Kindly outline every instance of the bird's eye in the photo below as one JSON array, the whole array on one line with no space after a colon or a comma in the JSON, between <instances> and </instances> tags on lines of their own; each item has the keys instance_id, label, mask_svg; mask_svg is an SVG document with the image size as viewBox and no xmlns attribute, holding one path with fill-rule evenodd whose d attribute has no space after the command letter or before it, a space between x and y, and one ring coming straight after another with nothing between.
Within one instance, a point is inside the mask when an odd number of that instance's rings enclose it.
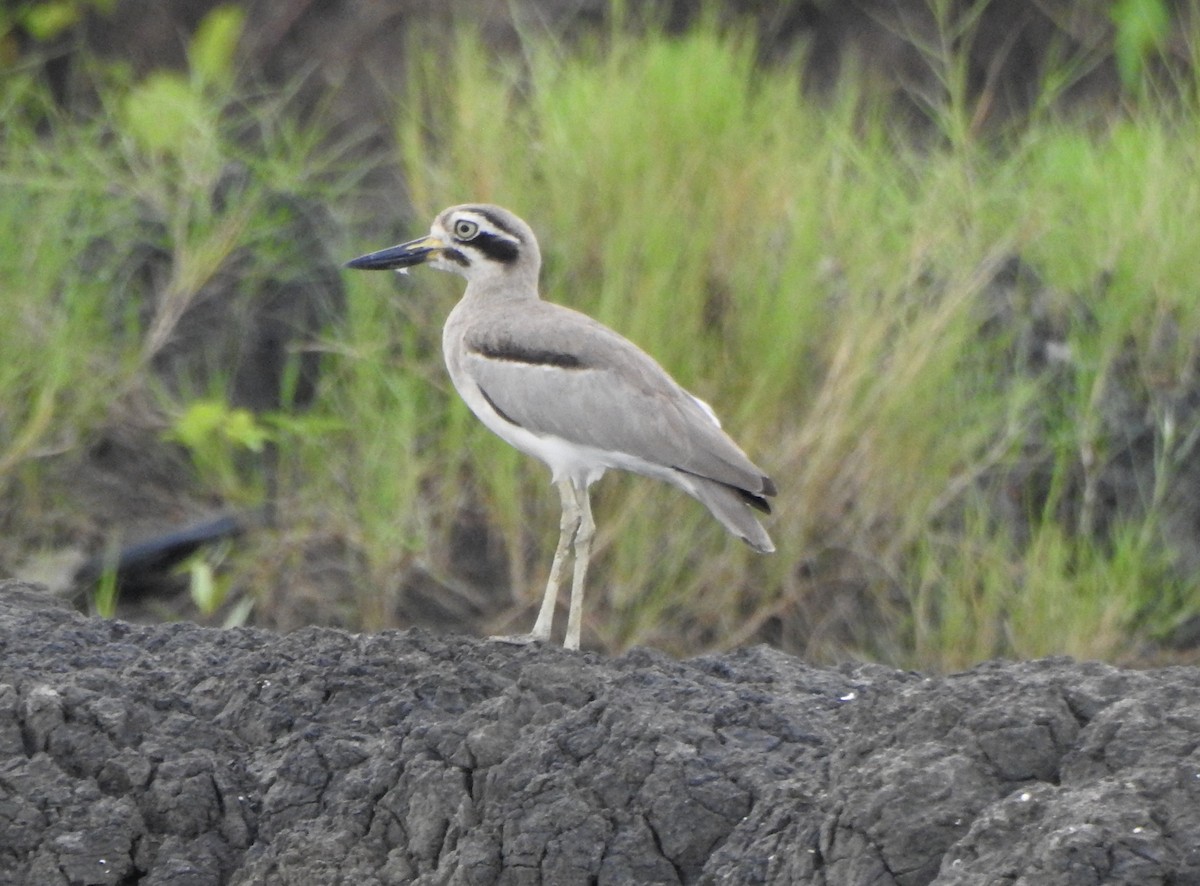
<instances>
[{"instance_id":1,"label":"bird's eye","mask_svg":"<svg viewBox=\"0 0 1200 886\"><path fill-rule=\"evenodd\" d=\"M479 225L475 222L465 219L459 219L454 226L454 233L456 237L461 240L469 240L475 237L479 232Z\"/></svg>"}]
</instances>

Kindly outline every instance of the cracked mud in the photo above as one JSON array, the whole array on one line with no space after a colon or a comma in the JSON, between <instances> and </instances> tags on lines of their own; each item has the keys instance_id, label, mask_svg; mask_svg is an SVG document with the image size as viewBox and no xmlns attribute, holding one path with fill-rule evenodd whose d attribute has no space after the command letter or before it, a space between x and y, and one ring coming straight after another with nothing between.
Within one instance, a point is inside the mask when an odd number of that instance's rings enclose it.
<instances>
[{"instance_id":1,"label":"cracked mud","mask_svg":"<svg viewBox=\"0 0 1200 886\"><path fill-rule=\"evenodd\" d=\"M1179 884L1200 882L1200 682L1190 667L1141 672L1061 660L986 664L961 674L935 678L869 665L817 668L764 647L679 662L642 649L616 659L414 631L361 635L316 628L281 636L252 628L222 631L181 624L145 627L82 617L16 582L0 582L0 884L587 884L723 883L882 884Z\"/></svg>"}]
</instances>

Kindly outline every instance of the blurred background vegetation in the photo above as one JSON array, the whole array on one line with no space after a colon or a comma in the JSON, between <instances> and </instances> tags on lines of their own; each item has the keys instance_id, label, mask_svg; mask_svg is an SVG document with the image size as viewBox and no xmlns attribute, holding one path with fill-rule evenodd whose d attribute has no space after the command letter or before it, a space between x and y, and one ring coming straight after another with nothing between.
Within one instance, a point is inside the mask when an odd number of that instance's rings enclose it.
<instances>
[{"instance_id":1,"label":"blurred background vegetation","mask_svg":"<svg viewBox=\"0 0 1200 886\"><path fill-rule=\"evenodd\" d=\"M531 222L543 242L543 294L590 313L634 339L704 400L780 487L771 558L751 554L687 497L644 479L610 475L595 488L598 525L584 644L614 652L645 643L681 656L762 641L822 663L856 657L927 669L954 669L988 657L1066 654L1140 664L1193 660L1200 637L1200 298L1200 87L1196 3L1161 0L888 0L692 3L372 3L26 0L0 11L0 574L33 577L99 614L292 628L317 623L371 630L400 625L496 634L527 630L556 538L557 503L544 468L491 437L455 397L440 361L440 326L462 283L427 271L403 278L342 273L343 260L420 233L445 204L477 200L504 203Z\"/></svg>"}]
</instances>

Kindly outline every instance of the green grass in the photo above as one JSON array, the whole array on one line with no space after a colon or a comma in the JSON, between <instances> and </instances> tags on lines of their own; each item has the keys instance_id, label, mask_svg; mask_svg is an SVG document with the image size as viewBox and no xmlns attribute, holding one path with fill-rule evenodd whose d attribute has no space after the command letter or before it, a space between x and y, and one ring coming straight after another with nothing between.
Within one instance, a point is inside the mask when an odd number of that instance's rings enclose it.
<instances>
[{"instance_id":1,"label":"green grass","mask_svg":"<svg viewBox=\"0 0 1200 886\"><path fill-rule=\"evenodd\" d=\"M931 62L944 64L947 99L929 106L934 134L915 139L851 82L825 102L803 96L794 69L756 66L753 41L704 25L681 37L611 35L576 48L530 37L519 59L498 57L463 35L449 53L413 42L408 92L399 99L394 133L418 232L446 204L487 199L508 206L530 221L542 240L544 295L594 315L640 344L721 415L726 428L780 485L775 515L767 520L779 553L761 558L730 537L689 497L645 479L611 475L594 488L598 526L585 631L611 651L648 643L682 655L766 639L820 661L861 657L926 668L956 668L987 657L1054 654L1129 660L1197 608L1197 579L1176 519L1199 426L1190 408L1200 320L1193 273L1200 250L1200 117L1193 103L1135 106L1115 119L1065 122L1046 112L1004 138L981 139L957 62L926 46ZM231 158L250 165L264 183L300 185L335 209L327 239L350 255L387 245L398 219L354 219L352 181L325 162L313 170L317 136L282 125L248 147L216 124L195 154L192 187L179 188L178 162L115 140L105 117L38 135L40 86L3 86L5 109L35 107L28 124L6 113L3 183L13 196L0 205L0 300L25 326L0 330L0 481L16 514L36 509L39 458L78 445L120 392L144 384L144 355L172 320L129 316L112 295L147 202L161 209L174 275L166 292L184 308L239 244L270 245L272 216L255 187L219 208L197 197ZM515 604L497 629L524 630L550 563L559 508L545 469L490 435L455 397L440 361L440 325L463 284L427 270L406 278L348 273L349 316L326 340L326 376L313 414L281 433L288 524L271 561L293 575L295 534L320 528L344 540L357 591L357 625L392 625L395 584L414 562L454 586L451 531L465 509L482 508L506 552ZM1106 502L1106 470L1135 440L1153 454L1115 510ZM281 583L280 575L234 554L245 588ZM113 257L84 266L71 261L101 236L113 240ZM184 414L188 396L160 394L167 418ZM1026 270L1014 286L996 283L1016 257Z\"/></svg>"},{"instance_id":2,"label":"green grass","mask_svg":"<svg viewBox=\"0 0 1200 886\"><path fill-rule=\"evenodd\" d=\"M101 158L99 149L86 143L95 130L65 135L48 146L33 134L47 111L44 95L30 81L15 77L5 84L3 110L6 160L0 178L6 196L0 205L0 306L6 321L0 325L0 392L0 481L14 482L28 463L77 444L79 433L103 415L105 395L126 382L137 359L130 353L105 353L101 345L121 336L126 319L113 291L119 283L119 262L96 247L132 223L132 201L106 196L100 177L81 181L81 172Z\"/></svg>"},{"instance_id":3,"label":"green grass","mask_svg":"<svg viewBox=\"0 0 1200 886\"><path fill-rule=\"evenodd\" d=\"M750 42L702 29L678 40L615 37L589 52L527 45L527 69L497 62L467 40L451 63L416 69L398 124L404 168L419 216L469 198L505 203L532 220L543 239L545 295L590 312L631 337L719 410L732 433L779 481L782 492L771 527L781 552L763 560L746 553L683 497L638 481L607 480L599 489L600 527L592 627L611 648L651 642L683 651L752 637L765 620L820 620L832 589L844 588L856 613L801 643L814 656L866 655L930 666L949 666L996 654L1125 655L1133 646L1153 587L1195 582L1163 567L1171 555L1157 524L1175 458L1165 449L1153 485L1125 525L1105 535L1089 530L1088 497L1069 492L1122 431L1105 413L1111 375L1126 363L1150 363L1173 391L1188 373L1198 329L1190 265L1199 245L1196 119L1147 110L1091 131L1045 119L997 149L972 138L972 110L954 89L956 65L946 62L947 102L932 115L948 136L941 147L915 147L851 90L822 107L797 93L794 71L756 69ZM1035 373L1013 361L1026 303L999 334L985 333L990 282L1008 257L1017 255L1043 279L1038 309L1063 330L1061 370ZM509 535L531 531L516 498L534 495L544 563L553 539L553 496L534 487L480 428L487 460L477 474ZM1013 528L993 511L1004 484L1033 464L1058 481L1019 504ZM1177 330L1172 353L1163 352L1156 329L1165 316ZM1193 592L1174 591L1175 605L1195 605ZM1174 431L1175 446L1190 438L1191 427ZM1157 393L1137 386L1153 410Z\"/></svg>"},{"instance_id":4,"label":"green grass","mask_svg":"<svg viewBox=\"0 0 1200 886\"><path fill-rule=\"evenodd\" d=\"M218 355L207 355L203 372L184 373L168 382L150 371L183 315L207 298L226 298L225 308L234 315L246 305L224 281L235 267L243 292L306 270L295 245L278 242L280 196L311 198L319 177L322 200L345 200L348 180L315 145L320 133L300 131L281 109L286 99L259 102L251 109L215 98L204 85L173 81L191 103L182 138L162 143L130 123L130 109L141 95L145 126L156 126L158 98L141 90L121 67L94 65L80 73L83 108L65 110L52 101L46 84L20 69L6 72L0 95L2 151L0 170L0 313L0 482L3 572L12 572L31 551L75 542L77 534L109 530L79 513L69 466L110 427L140 427L149 446L174 438L173 425L187 420L197 403L226 397L227 378ZM231 468L246 448L244 433L196 454L196 486L178 493L242 506L262 502L262 484L250 467Z\"/></svg>"}]
</instances>

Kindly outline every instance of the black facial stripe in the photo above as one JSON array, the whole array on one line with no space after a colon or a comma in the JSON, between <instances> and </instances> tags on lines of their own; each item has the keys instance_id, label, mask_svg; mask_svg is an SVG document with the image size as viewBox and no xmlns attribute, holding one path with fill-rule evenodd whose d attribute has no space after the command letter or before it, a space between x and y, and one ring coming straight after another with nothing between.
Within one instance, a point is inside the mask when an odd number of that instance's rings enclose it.
<instances>
[{"instance_id":1,"label":"black facial stripe","mask_svg":"<svg viewBox=\"0 0 1200 886\"><path fill-rule=\"evenodd\" d=\"M465 254L458 250L452 248L442 249L442 256L447 259L465 267L470 266L470 261Z\"/></svg>"},{"instance_id":2,"label":"black facial stripe","mask_svg":"<svg viewBox=\"0 0 1200 886\"><path fill-rule=\"evenodd\" d=\"M515 421L502 410L493 400L482 387L477 385L479 392L491 408L505 421L515 426L520 427L519 423Z\"/></svg>"},{"instance_id":3,"label":"black facial stripe","mask_svg":"<svg viewBox=\"0 0 1200 886\"><path fill-rule=\"evenodd\" d=\"M532 365L552 366L564 369L586 369L586 364L576 356L572 354L542 349L526 348L510 341L506 342L487 343L471 347L472 351L488 359Z\"/></svg>"},{"instance_id":4,"label":"black facial stripe","mask_svg":"<svg viewBox=\"0 0 1200 886\"><path fill-rule=\"evenodd\" d=\"M505 264L515 261L520 253L518 244L506 238L487 232L481 232L474 238L470 242L489 259Z\"/></svg>"}]
</instances>

